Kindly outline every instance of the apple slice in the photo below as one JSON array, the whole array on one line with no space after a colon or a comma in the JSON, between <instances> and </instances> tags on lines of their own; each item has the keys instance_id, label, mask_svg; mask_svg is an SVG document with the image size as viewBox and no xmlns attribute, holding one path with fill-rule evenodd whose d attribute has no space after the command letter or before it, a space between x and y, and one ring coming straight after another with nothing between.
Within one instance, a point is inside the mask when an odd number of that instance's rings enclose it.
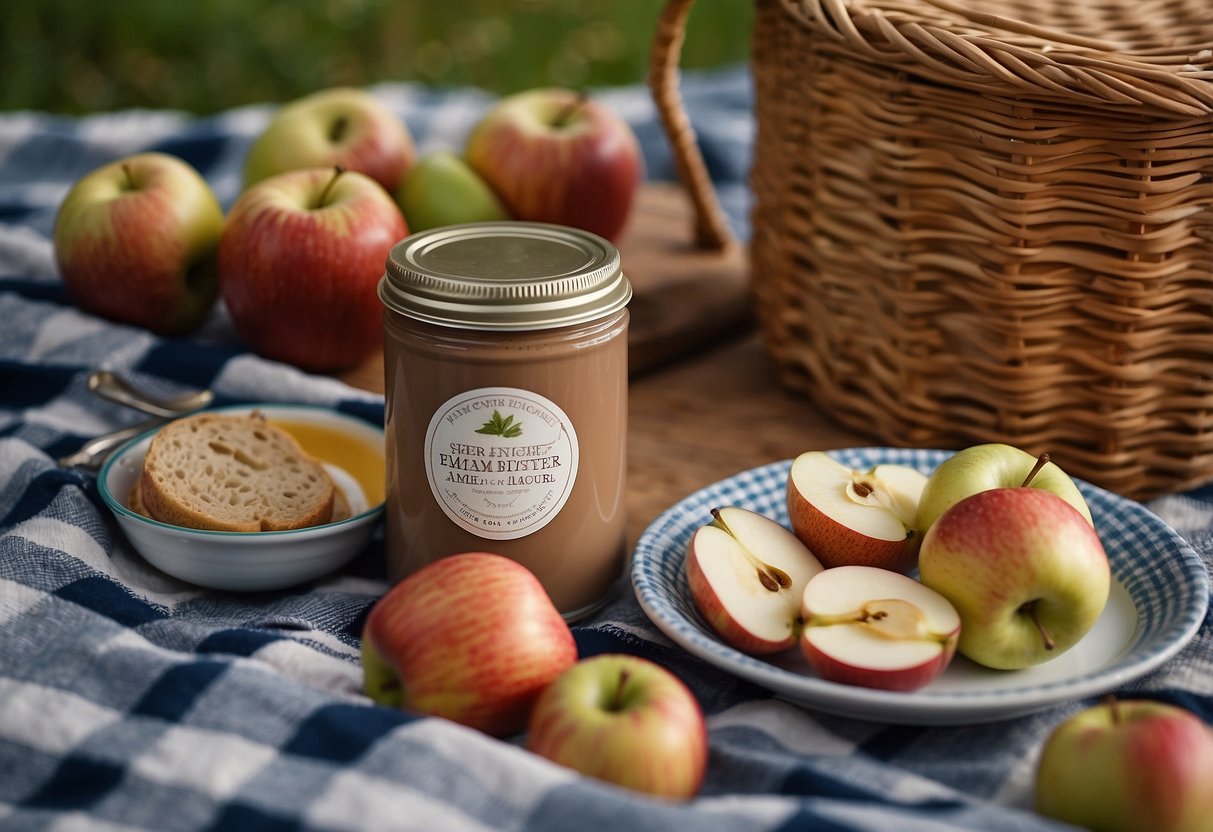
<instances>
[{"instance_id":1,"label":"apple slice","mask_svg":"<svg viewBox=\"0 0 1213 832\"><path fill-rule=\"evenodd\" d=\"M799 645L808 663L823 679L853 685L906 692L922 687L943 672L954 656L961 628L960 616L945 597L905 575L874 567L852 565L825 570L810 580L804 589L802 614L804 625Z\"/></svg>"},{"instance_id":2,"label":"apple slice","mask_svg":"<svg viewBox=\"0 0 1213 832\"><path fill-rule=\"evenodd\" d=\"M851 469L822 452L806 452L795 458L789 473L787 492L788 511L793 532L817 557L825 568L847 565L865 565L906 572L914 565L919 539L915 526L919 498L928 478L913 468L893 464L879 465L866 472Z\"/></svg>"},{"instance_id":3,"label":"apple slice","mask_svg":"<svg viewBox=\"0 0 1213 832\"><path fill-rule=\"evenodd\" d=\"M776 652L795 645L799 630L801 605L804 586L823 569L818 560L787 528L760 514L737 506L712 510L713 522L698 529L687 544L686 569L692 598L703 617L728 644L746 653L761 654Z\"/></svg>"}]
</instances>

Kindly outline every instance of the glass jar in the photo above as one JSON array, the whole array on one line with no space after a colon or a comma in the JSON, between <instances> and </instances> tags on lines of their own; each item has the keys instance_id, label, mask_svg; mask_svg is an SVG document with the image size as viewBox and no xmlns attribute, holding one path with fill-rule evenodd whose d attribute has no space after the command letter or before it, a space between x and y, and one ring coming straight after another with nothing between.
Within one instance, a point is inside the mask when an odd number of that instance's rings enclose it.
<instances>
[{"instance_id":1,"label":"glass jar","mask_svg":"<svg viewBox=\"0 0 1213 832\"><path fill-rule=\"evenodd\" d=\"M627 304L632 294L615 247L596 235L563 226L506 221L445 227L414 234L393 247L378 291L384 305L387 462L386 534L388 577L397 581L437 558L465 551L492 551L522 563L536 575L566 619L579 620L602 606L626 565Z\"/></svg>"}]
</instances>

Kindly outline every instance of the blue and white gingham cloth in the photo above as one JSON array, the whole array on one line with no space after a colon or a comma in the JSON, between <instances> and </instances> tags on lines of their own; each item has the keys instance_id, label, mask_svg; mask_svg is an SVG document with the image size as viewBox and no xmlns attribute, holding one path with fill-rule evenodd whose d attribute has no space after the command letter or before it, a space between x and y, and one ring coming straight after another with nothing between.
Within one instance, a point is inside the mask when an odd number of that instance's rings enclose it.
<instances>
[{"instance_id":1,"label":"blue and white gingham cloth","mask_svg":"<svg viewBox=\"0 0 1213 832\"><path fill-rule=\"evenodd\" d=\"M55 459L91 437L142 417L90 395L84 379L92 368L114 369L157 391L210 386L224 403L254 400L324 403L379 422L383 398L254 357L242 349L221 309L190 339L164 339L85 315L68 304L54 264L50 237L57 206L71 183L96 166L137 150L157 149L180 156L202 171L226 209L237 195L244 152L273 109L258 105L203 119L167 112L124 112L74 119L30 113L0 114L0 829L157 830L597 829L660 830L1037 830L1062 828L1029 812L1035 755L1053 725L1089 702L1074 701L1029 718L965 728L895 727L831 717L786 703L675 648L644 615L624 579L616 602L575 632L582 655L619 650L648 656L676 672L695 692L709 719L711 756L702 796L684 805L656 801L577 776L524 751L521 736L499 741L447 722L374 706L360 692L359 633L368 608L384 590L381 536L340 575L292 591L247 595L202 591L156 572L128 547L100 502L93 476L58 468ZM729 215L745 237L752 103L749 76L741 69L685 77L684 94ZM421 150L457 144L492 99L479 91L434 92L411 86L383 84L373 91L406 120ZM1195 640L1164 667L1121 693L1156 697L1184 705L1213 723L1213 625L1207 617ZM602 91L602 98L637 129L652 179L673 179L669 154L644 87ZM1213 549L1213 490L1157 500L1150 506L1190 541L1209 565Z\"/></svg>"}]
</instances>

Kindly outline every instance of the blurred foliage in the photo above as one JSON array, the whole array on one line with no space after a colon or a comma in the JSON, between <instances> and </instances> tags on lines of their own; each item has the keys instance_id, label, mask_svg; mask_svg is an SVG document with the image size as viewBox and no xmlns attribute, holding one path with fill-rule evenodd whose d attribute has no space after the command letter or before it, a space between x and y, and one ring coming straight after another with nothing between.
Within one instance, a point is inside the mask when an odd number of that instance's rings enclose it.
<instances>
[{"instance_id":1,"label":"blurred foliage","mask_svg":"<svg viewBox=\"0 0 1213 832\"><path fill-rule=\"evenodd\" d=\"M663 0L8 0L0 5L0 110L30 109L75 114L135 107L164 108L209 113L248 103L286 100L332 85L408 81L439 87L473 85L501 94L547 84L574 87L640 83L646 75L649 48ZM697 0L691 12L682 63L685 68L715 66L744 60L748 54L752 0Z\"/></svg>"}]
</instances>

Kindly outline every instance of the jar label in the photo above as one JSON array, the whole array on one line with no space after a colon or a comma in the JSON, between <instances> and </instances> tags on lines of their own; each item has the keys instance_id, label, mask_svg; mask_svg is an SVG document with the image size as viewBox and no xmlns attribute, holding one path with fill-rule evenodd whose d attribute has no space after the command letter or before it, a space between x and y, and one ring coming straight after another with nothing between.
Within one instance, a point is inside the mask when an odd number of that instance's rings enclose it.
<instances>
[{"instance_id":1,"label":"jar label","mask_svg":"<svg viewBox=\"0 0 1213 832\"><path fill-rule=\"evenodd\" d=\"M573 425L563 410L551 400L528 390L503 387L486 387L459 393L439 407L430 421L425 440L426 473L433 495L448 517L465 530L486 539L506 540L524 537L546 526L562 510L574 486L579 464L579 445Z\"/></svg>"}]
</instances>

